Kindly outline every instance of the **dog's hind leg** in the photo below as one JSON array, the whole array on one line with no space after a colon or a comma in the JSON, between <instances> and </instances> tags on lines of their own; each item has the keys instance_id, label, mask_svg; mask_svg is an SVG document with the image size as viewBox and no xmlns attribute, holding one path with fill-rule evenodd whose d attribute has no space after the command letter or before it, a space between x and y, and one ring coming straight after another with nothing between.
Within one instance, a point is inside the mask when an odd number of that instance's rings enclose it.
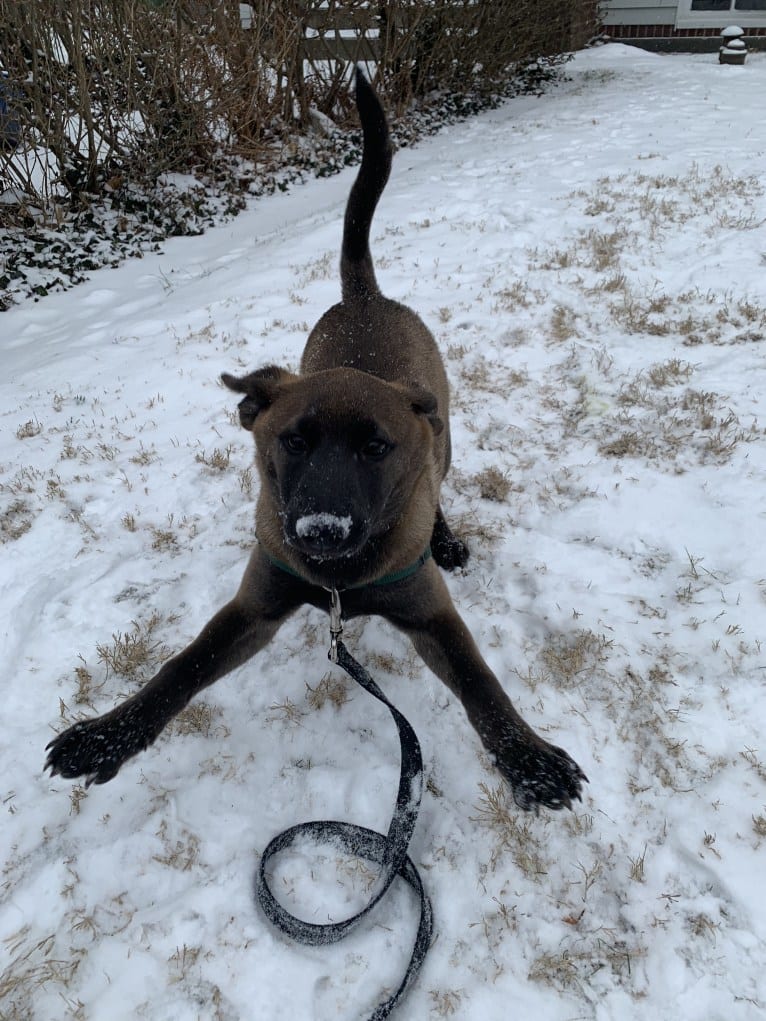
<instances>
[{"instance_id":1,"label":"dog's hind leg","mask_svg":"<svg viewBox=\"0 0 766 1021\"><path fill-rule=\"evenodd\" d=\"M437 509L431 540L431 549L435 561L442 569L451 571L464 566L469 558L469 549L451 530L445 518L440 505Z\"/></svg>"}]
</instances>

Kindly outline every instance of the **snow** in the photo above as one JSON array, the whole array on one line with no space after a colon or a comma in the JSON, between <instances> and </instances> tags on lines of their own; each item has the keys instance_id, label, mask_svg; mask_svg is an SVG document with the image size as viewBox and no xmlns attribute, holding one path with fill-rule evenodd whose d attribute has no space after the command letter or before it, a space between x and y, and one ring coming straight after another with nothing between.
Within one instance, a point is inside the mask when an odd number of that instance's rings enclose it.
<instances>
[{"instance_id":1,"label":"snow","mask_svg":"<svg viewBox=\"0 0 766 1021\"><path fill-rule=\"evenodd\" d=\"M324 512L304 515L297 519L295 527L296 533L299 537L304 537L318 529L328 529L336 531L343 539L348 538L354 520L349 516L340 516Z\"/></svg>"},{"instance_id":2,"label":"snow","mask_svg":"<svg viewBox=\"0 0 766 1021\"><path fill-rule=\"evenodd\" d=\"M654 55L614 44L577 54L567 82L541 98L522 97L400 153L374 224L372 246L382 287L423 314L443 348L453 389L453 467L444 490L445 512L473 551L468 567L446 582L485 656L528 721L577 760L591 780L576 813L518 812L454 699L425 669L404 638L378 619L346 625L345 642L414 726L424 752L427 785L411 849L433 902L437 938L398 1016L493 1021L508 1017L756 1021L766 1006L766 673L762 644L766 638L766 287L764 283L766 125L753 98L766 90L766 55L752 52L746 67L720 66L715 55ZM160 660L186 644L237 588L253 538L252 440L237 426L236 404L217 377L275 362L296 368L308 328L339 295L337 265L343 206L354 171L259 201L229 224L94 277L69 291L2 314L0 505L3 691L0 1017L11 1019L346 1019L364 1017L402 975L417 920L413 897L397 883L368 923L333 947L298 947L274 932L254 907L253 882L259 854L275 833L309 818L341 818L385 832L399 781L396 737L386 712L326 662L327 617L307 608L290 619L266 651L201 695L173 726L107 785L88 789L43 774L44 746L68 721L105 711L149 677ZM283 865L288 900L315 916L365 899L369 870L343 856L313 863L303 852ZM135 653L144 638L146 661L116 673L115 649Z\"/></svg>"}]
</instances>

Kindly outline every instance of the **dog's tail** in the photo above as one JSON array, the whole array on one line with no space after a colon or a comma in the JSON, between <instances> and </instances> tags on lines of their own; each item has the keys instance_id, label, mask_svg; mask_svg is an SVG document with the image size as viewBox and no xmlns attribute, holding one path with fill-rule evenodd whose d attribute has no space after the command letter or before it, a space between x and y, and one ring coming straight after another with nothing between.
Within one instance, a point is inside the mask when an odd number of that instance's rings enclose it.
<instances>
[{"instance_id":1,"label":"dog's tail","mask_svg":"<svg viewBox=\"0 0 766 1021\"><path fill-rule=\"evenodd\" d=\"M345 214L341 261L341 279L343 299L347 300L379 293L369 246L369 233L374 212L390 173L393 149L384 110L372 87L358 66L356 72L356 99L363 131L363 156L361 166L350 193Z\"/></svg>"}]
</instances>

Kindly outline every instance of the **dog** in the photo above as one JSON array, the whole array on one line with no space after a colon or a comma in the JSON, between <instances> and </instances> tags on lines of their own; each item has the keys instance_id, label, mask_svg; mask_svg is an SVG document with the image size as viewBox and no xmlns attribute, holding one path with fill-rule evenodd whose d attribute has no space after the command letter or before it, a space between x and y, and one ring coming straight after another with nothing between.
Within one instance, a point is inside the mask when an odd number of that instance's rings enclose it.
<instances>
[{"instance_id":1,"label":"dog","mask_svg":"<svg viewBox=\"0 0 766 1021\"><path fill-rule=\"evenodd\" d=\"M390 173L393 150L384 109L362 71L356 70L356 99L363 131L363 158L346 205L341 256L342 300L323 315L309 335L297 375L272 364L242 377L222 374L224 385L243 396L238 406L241 425L253 433L260 484L256 510L256 542L238 591L185 650L167 662L142 689L102 716L76 723L49 743L46 767L55 775L101 785L113 778L128 759L145 749L196 694L261 651L289 615L304 603L328 610L328 589L342 591L344 617L379 614L407 635L426 664L454 692L521 809L570 807L580 796L585 774L566 752L542 739L520 716L484 660L456 610L440 571L463 567L469 554L465 544L451 532L439 503L440 486L450 465L449 392L445 367L432 334L414 311L380 293L368 244L372 218Z\"/></svg>"}]
</instances>

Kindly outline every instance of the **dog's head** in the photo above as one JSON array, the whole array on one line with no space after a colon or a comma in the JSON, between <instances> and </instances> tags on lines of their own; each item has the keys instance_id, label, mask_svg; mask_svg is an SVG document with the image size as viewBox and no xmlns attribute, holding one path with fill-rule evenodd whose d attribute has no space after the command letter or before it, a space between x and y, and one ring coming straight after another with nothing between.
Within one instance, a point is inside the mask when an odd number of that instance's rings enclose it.
<instances>
[{"instance_id":1,"label":"dog's head","mask_svg":"<svg viewBox=\"0 0 766 1021\"><path fill-rule=\"evenodd\" d=\"M284 543L309 561L314 572L318 564L353 558L406 519L413 500L427 498L435 510L440 475L434 459L434 439L443 429L435 397L423 388L392 383L350 368L334 368L304 376L294 375L273 365L239 378L224 373L222 380L230 389L245 395L239 406L240 424L254 434L260 478L259 529L264 514L271 525L278 519Z\"/></svg>"}]
</instances>

